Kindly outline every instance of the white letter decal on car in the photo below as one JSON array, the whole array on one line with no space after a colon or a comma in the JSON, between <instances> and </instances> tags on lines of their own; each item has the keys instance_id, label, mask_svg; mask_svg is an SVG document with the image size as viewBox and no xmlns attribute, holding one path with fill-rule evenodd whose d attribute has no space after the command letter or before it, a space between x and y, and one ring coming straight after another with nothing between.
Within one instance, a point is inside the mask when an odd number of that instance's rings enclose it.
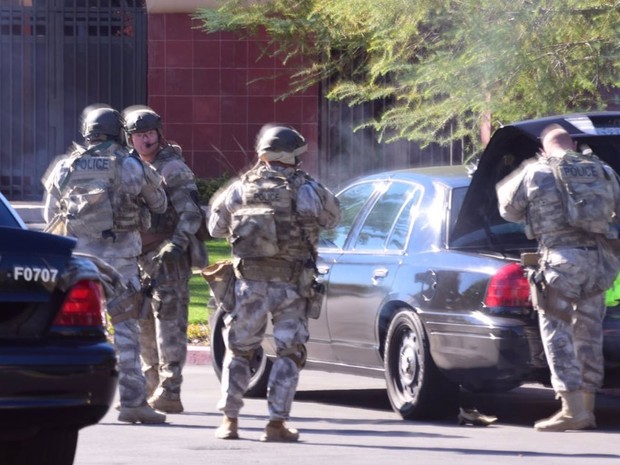
<instances>
[{"instance_id":1,"label":"white letter decal on car","mask_svg":"<svg viewBox=\"0 0 620 465\"><path fill-rule=\"evenodd\" d=\"M34 267L15 266L13 270L13 274L14 280L18 280L22 279L25 281L37 281L50 282L55 281L58 273L58 269L53 269Z\"/></svg>"}]
</instances>

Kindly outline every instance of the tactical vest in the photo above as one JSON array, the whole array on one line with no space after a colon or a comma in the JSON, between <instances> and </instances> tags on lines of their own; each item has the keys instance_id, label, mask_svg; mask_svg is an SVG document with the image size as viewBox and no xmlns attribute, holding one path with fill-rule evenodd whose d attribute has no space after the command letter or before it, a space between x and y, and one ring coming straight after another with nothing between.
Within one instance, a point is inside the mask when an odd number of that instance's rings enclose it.
<instances>
[{"instance_id":1,"label":"tactical vest","mask_svg":"<svg viewBox=\"0 0 620 465\"><path fill-rule=\"evenodd\" d=\"M302 172L296 171L290 179L283 173L261 165L242 176L242 206L233 212L231 228L231 246L233 255L240 258L261 258L277 256L286 259L303 259L308 257L310 250L307 226L304 225L296 210L297 191L303 181Z\"/></svg>"},{"instance_id":2,"label":"tactical vest","mask_svg":"<svg viewBox=\"0 0 620 465\"><path fill-rule=\"evenodd\" d=\"M600 234L607 236L611 233L612 218L615 210L615 202L610 175L605 169L603 162L593 154L587 155L571 151L560 157L549 157L549 163L554 172L554 176L562 200L562 204L567 223L571 226L589 233Z\"/></svg>"},{"instance_id":3,"label":"tactical vest","mask_svg":"<svg viewBox=\"0 0 620 465\"><path fill-rule=\"evenodd\" d=\"M120 182L122 166L126 154L115 144L103 143L91 150L72 155L69 168L59 181L60 201L60 212L65 222L68 234L78 237L102 238L112 234L116 231L132 231L140 228L140 217L139 206L133 196L122 191Z\"/></svg>"},{"instance_id":4,"label":"tactical vest","mask_svg":"<svg viewBox=\"0 0 620 465\"><path fill-rule=\"evenodd\" d=\"M148 232L159 234L169 234L174 232L179 219L178 214L169 200L168 206L165 212L160 214L151 213L151 226ZM152 164L158 173L161 173L163 166L176 159L184 160L182 156L174 150L173 146L168 145L159 152Z\"/></svg>"}]
</instances>

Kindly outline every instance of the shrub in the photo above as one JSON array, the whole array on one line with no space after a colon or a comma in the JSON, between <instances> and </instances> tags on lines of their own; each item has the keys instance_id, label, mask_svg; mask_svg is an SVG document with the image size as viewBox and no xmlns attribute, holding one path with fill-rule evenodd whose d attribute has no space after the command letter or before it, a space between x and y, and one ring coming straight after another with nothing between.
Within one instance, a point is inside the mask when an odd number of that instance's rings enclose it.
<instances>
[{"instance_id":1,"label":"shrub","mask_svg":"<svg viewBox=\"0 0 620 465\"><path fill-rule=\"evenodd\" d=\"M211 198L214 194L230 180L230 177L226 175L215 178L198 178L196 181L199 196L199 200L202 205L208 205Z\"/></svg>"}]
</instances>

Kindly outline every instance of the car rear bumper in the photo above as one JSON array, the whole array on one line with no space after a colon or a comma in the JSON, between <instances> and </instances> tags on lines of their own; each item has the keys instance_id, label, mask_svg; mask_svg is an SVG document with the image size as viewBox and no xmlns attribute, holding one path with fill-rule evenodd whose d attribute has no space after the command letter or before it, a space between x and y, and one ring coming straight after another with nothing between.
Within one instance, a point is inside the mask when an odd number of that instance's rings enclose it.
<instances>
[{"instance_id":1,"label":"car rear bumper","mask_svg":"<svg viewBox=\"0 0 620 465\"><path fill-rule=\"evenodd\" d=\"M118 380L117 360L113 346L108 343L99 343L48 346L40 347L24 347L0 345L0 418L0 439L22 431L26 433L42 427L65 428L63 427L79 428L96 423L104 416L113 401Z\"/></svg>"},{"instance_id":2,"label":"car rear bumper","mask_svg":"<svg viewBox=\"0 0 620 465\"><path fill-rule=\"evenodd\" d=\"M472 326L468 326L466 332L460 332L453 324L449 327L439 327L435 325L430 335L432 354L435 363L448 378L463 385L476 389L509 389L527 381L536 381L546 370L544 353L537 327L518 322L513 326L506 326L504 321L504 325L491 325L487 327L476 327L472 332Z\"/></svg>"},{"instance_id":3,"label":"car rear bumper","mask_svg":"<svg viewBox=\"0 0 620 465\"><path fill-rule=\"evenodd\" d=\"M488 319L493 322L487 326L478 326L468 325L466 331L460 332L458 325L433 324L430 336L433 357L437 365L449 378L462 384L479 386L488 385L508 386L537 381L547 384L549 376L545 355L537 324L515 320L508 325L506 319L494 320ZM604 337L603 348L606 365L605 387L620 387L620 307L609 310L603 328Z\"/></svg>"}]
</instances>

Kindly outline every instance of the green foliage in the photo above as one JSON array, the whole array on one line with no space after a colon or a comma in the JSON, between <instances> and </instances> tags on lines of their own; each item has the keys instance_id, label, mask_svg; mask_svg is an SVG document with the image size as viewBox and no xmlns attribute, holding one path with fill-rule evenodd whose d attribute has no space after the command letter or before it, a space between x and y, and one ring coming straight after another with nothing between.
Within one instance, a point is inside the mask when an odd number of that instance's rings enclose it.
<instances>
[{"instance_id":1,"label":"green foliage","mask_svg":"<svg viewBox=\"0 0 620 465\"><path fill-rule=\"evenodd\" d=\"M202 205L208 205L211 198L215 193L227 183L229 182L230 178L227 176L221 176L221 177L205 179L201 178L197 179L196 182L199 196L199 200Z\"/></svg>"},{"instance_id":2,"label":"green foliage","mask_svg":"<svg viewBox=\"0 0 620 465\"><path fill-rule=\"evenodd\" d=\"M250 2L243 0L222 0L219 8L199 9L196 14L205 31L234 31L246 36L262 35L265 54L280 58L283 63L295 62L296 66L289 66L290 90L284 97L330 78L329 98L355 104L380 100L389 103L388 109L375 120L367 121L363 125L373 127L384 140L408 139L423 144L434 142L445 143L462 138L477 143L482 121L504 122L552 114L605 108L604 95L617 86L620 40L620 9L616 3L603 0L386 0L307 0L296 2L285 0Z\"/></svg>"},{"instance_id":3,"label":"green foliage","mask_svg":"<svg viewBox=\"0 0 620 465\"><path fill-rule=\"evenodd\" d=\"M190 289L189 320L189 324L207 324L209 315L207 306L210 296L208 284L200 274L196 273L191 277L189 285ZM226 240L220 239L217 240L213 239L205 242L208 251L210 264L230 257L230 247Z\"/></svg>"},{"instance_id":4,"label":"green foliage","mask_svg":"<svg viewBox=\"0 0 620 465\"><path fill-rule=\"evenodd\" d=\"M210 296L208 284L200 274L194 274L191 278L189 283L190 297L188 321L191 324L207 323L208 319L208 311L207 306Z\"/></svg>"},{"instance_id":5,"label":"green foliage","mask_svg":"<svg viewBox=\"0 0 620 465\"><path fill-rule=\"evenodd\" d=\"M190 300L188 310L188 341L195 343L208 343L209 339L209 326L208 322L210 314L210 309L207 305L210 297L210 293L208 285L204 279L199 273L195 273L191 278L189 283L190 295ZM221 240L209 240L205 242L208 250L210 264L230 257L230 247L226 240Z\"/></svg>"}]
</instances>

